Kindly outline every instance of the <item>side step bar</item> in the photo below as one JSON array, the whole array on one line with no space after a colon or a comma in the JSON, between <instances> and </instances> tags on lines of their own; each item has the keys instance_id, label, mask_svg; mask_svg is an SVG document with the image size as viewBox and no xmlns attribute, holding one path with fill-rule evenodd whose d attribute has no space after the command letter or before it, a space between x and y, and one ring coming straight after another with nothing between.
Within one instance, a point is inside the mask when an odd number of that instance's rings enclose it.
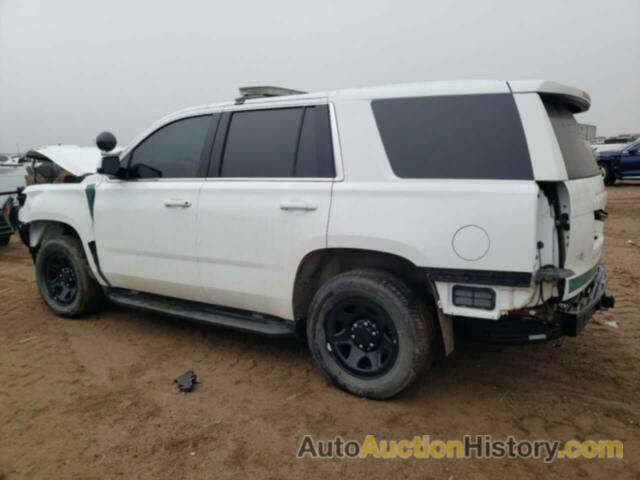
<instances>
[{"instance_id":1,"label":"side step bar","mask_svg":"<svg viewBox=\"0 0 640 480\"><path fill-rule=\"evenodd\" d=\"M295 335L295 322L274 317L245 311L214 306L208 304L121 289L110 288L105 290L107 297L114 303L122 306L149 311L164 315L205 323L216 325L221 327L250 332L272 337L291 337Z\"/></svg>"}]
</instances>

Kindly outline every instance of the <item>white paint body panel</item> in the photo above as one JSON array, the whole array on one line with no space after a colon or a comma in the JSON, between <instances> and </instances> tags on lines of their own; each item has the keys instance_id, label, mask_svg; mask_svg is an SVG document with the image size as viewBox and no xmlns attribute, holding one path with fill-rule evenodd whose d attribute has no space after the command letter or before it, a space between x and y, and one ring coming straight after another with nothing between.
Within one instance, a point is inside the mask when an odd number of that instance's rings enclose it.
<instances>
[{"instance_id":1,"label":"white paint body panel","mask_svg":"<svg viewBox=\"0 0 640 480\"><path fill-rule=\"evenodd\" d=\"M331 181L249 181L239 180L212 180L205 182L201 193L197 239L201 279L206 301L215 304L269 314L293 320L292 297L297 269L306 254L326 247L326 235L331 195ZM309 210L282 210L283 205L307 203Z\"/></svg>"},{"instance_id":2,"label":"white paint body panel","mask_svg":"<svg viewBox=\"0 0 640 480\"><path fill-rule=\"evenodd\" d=\"M465 268L512 271L531 271L534 263L535 223L537 185L531 181L402 179L396 177L389 164L379 135L372 135L377 129L369 101L336 102L336 111L341 127L340 132L343 158L350 160L344 164L346 182L337 182L334 187L331 217L327 242L329 247L364 248L396 254L408 259L418 266L437 268ZM488 252L478 260L469 262L462 259L455 253L452 242L457 230L468 225L478 225L487 232L490 244ZM509 219L509 235L504 234L506 217Z\"/></svg>"},{"instance_id":3,"label":"white paint body panel","mask_svg":"<svg viewBox=\"0 0 640 480\"><path fill-rule=\"evenodd\" d=\"M197 301L203 300L198 267L197 244L197 219L200 190L203 182L196 180L174 181L126 181L108 180L99 185L96 192L94 212L95 234L101 270L113 286ZM164 204L182 200L190 203L190 207L168 206Z\"/></svg>"},{"instance_id":4,"label":"white paint body panel","mask_svg":"<svg viewBox=\"0 0 640 480\"><path fill-rule=\"evenodd\" d=\"M606 191L602 179L599 175L595 177L572 180L565 182L564 189L561 189L560 198L563 210L569 214L571 228L565 235L566 254L565 267L571 270L576 274L568 280L578 277L591 271L600 261L604 243L604 226L603 222L595 220L594 212L598 210L604 210L606 203ZM588 282L576 289L567 289L563 298L568 299L580 293L588 284Z\"/></svg>"},{"instance_id":5,"label":"white paint body panel","mask_svg":"<svg viewBox=\"0 0 640 480\"><path fill-rule=\"evenodd\" d=\"M47 225L54 222L68 225L76 231L81 238L86 257L92 272L97 281L104 285L104 282L99 275L91 253L88 248L88 243L94 240L93 222L86 194L86 185L99 183L103 177L98 175L94 175L84 179L83 183L71 184L53 184L31 185L26 188L27 200L19 211L19 221L31 224L31 231L30 242L32 247L38 245Z\"/></svg>"}]
</instances>

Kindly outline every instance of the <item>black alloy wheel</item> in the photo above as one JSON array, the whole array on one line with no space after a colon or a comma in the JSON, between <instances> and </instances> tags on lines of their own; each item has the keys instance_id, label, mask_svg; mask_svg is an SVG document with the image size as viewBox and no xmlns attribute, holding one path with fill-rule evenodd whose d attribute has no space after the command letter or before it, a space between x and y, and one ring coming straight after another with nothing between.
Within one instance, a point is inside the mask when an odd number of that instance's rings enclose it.
<instances>
[{"instance_id":1,"label":"black alloy wheel","mask_svg":"<svg viewBox=\"0 0 640 480\"><path fill-rule=\"evenodd\" d=\"M77 278L75 270L72 263L69 258L62 254L55 254L46 259L45 274L46 285L49 293L53 299L63 305L67 305L74 301L77 294Z\"/></svg>"},{"instance_id":2,"label":"black alloy wheel","mask_svg":"<svg viewBox=\"0 0 640 480\"><path fill-rule=\"evenodd\" d=\"M370 378L382 375L392 367L398 355L398 335L394 325L387 312L380 306L371 300L361 297L354 297L343 300L332 309L325 321L327 349L333 353L340 365L348 371L357 376Z\"/></svg>"}]
</instances>

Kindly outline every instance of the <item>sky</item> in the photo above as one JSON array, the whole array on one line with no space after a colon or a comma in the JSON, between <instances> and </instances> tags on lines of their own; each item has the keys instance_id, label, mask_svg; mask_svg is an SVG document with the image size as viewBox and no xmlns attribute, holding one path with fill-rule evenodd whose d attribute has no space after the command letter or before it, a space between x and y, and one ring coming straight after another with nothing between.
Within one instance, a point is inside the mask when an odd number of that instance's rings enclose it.
<instances>
[{"instance_id":1,"label":"sky","mask_svg":"<svg viewBox=\"0 0 640 480\"><path fill-rule=\"evenodd\" d=\"M592 95L592 110L577 117L580 122L597 125L599 136L640 131L640 0L321 0L222 1L218 0L0 0L0 151L10 152L56 143L92 145L97 134L105 129L114 132L122 146L164 114L189 106L235 99L238 87L250 85L275 85L310 91L411 82L481 78L500 79L550 79L580 87Z\"/></svg>"}]
</instances>

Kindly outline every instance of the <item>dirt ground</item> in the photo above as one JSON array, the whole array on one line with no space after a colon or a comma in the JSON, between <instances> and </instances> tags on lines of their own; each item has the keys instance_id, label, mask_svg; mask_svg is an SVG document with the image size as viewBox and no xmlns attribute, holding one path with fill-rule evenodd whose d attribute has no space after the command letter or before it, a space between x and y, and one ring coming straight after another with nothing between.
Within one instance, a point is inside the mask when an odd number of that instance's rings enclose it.
<instances>
[{"instance_id":1,"label":"dirt ground","mask_svg":"<svg viewBox=\"0 0 640 480\"><path fill-rule=\"evenodd\" d=\"M640 278L640 183L629 182L608 189L609 199L605 261L610 273L610 292L616 296L616 309L596 316L580 337L523 347L498 347L459 342L455 354L438 362L418 383L393 401L381 402L359 399L330 387L313 364L305 346L293 341L279 341L192 324L110 306L100 314L82 321L58 320L44 305L37 294L32 263L25 248L14 237L9 247L0 250L0 480L27 478L55 479L62 478L274 478L480 478L640 478L640 298L637 289ZM295 453L305 433L325 440L339 435L360 441L367 433L391 440L425 435L454 440L465 434L488 434L503 438L512 435L520 439L623 439L624 460L559 460L549 465L539 460L296 460ZM179 394L171 381L186 369L194 369L203 381L192 394ZM617 329L604 322L617 321Z\"/></svg>"}]
</instances>

